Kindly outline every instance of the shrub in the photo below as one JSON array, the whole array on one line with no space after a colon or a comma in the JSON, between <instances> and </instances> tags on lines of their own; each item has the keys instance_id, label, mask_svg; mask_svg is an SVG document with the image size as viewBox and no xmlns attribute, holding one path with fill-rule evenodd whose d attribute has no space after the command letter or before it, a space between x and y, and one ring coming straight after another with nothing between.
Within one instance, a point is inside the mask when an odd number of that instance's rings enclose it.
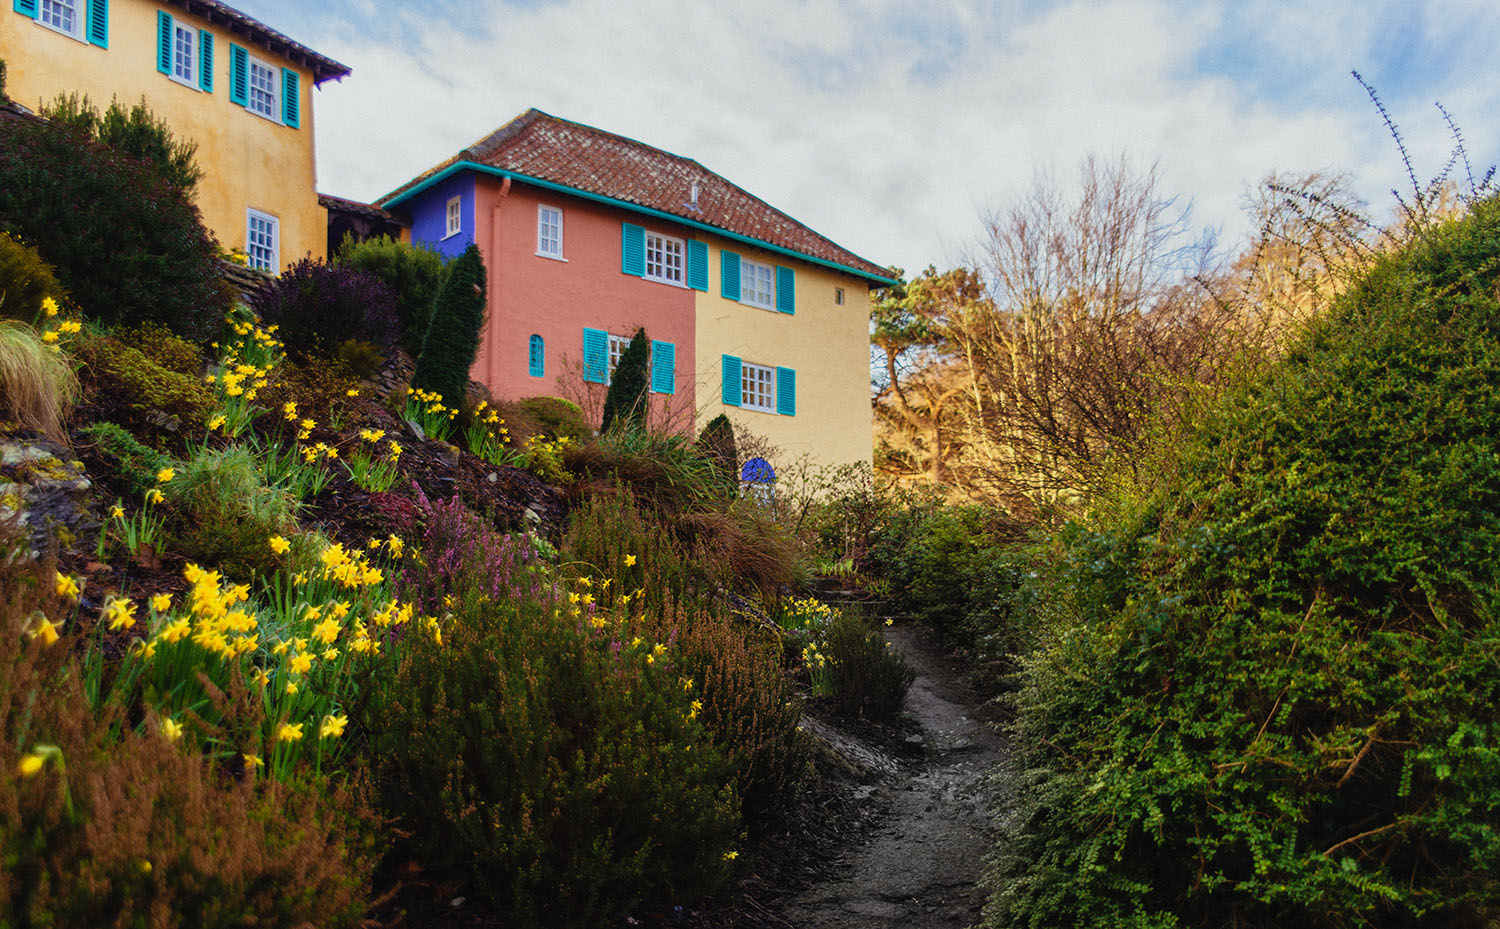
<instances>
[{"instance_id":1,"label":"shrub","mask_svg":"<svg viewBox=\"0 0 1500 929\"><path fill-rule=\"evenodd\" d=\"M593 443L571 449L565 457L567 468L586 478L596 478L608 484L621 483L628 487L643 501L663 511L676 512L695 504L721 500L719 475L711 461L701 456L690 440L682 436L651 431L633 422L619 421Z\"/></svg>"},{"instance_id":2,"label":"shrub","mask_svg":"<svg viewBox=\"0 0 1500 929\"><path fill-rule=\"evenodd\" d=\"M215 566L230 575L267 574L277 569L278 558L265 543L270 536L291 532L295 526L295 506L288 492L265 485L255 456L241 445L218 449L203 449L188 460L164 490L173 511L169 526L176 547L190 560Z\"/></svg>"},{"instance_id":3,"label":"shrub","mask_svg":"<svg viewBox=\"0 0 1500 929\"><path fill-rule=\"evenodd\" d=\"M581 408L574 402L559 397L540 396L521 399L517 405L524 415L536 424L539 434L556 439L566 438L580 445L593 436L592 430L588 427Z\"/></svg>"},{"instance_id":4,"label":"shrub","mask_svg":"<svg viewBox=\"0 0 1500 929\"><path fill-rule=\"evenodd\" d=\"M46 344L30 325L14 320L0 320L0 400L8 418L59 441L66 441L63 423L78 395L78 384L69 359Z\"/></svg>"},{"instance_id":5,"label":"shrub","mask_svg":"<svg viewBox=\"0 0 1500 929\"><path fill-rule=\"evenodd\" d=\"M305 258L293 264L263 289L257 304L262 320L268 325L280 326L276 333L284 341L287 355L297 361L335 358L341 345L350 340L368 342L386 351L394 345L397 336L394 297L389 288L373 274L351 268L329 265L320 259Z\"/></svg>"},{"instance_id":6,"label":"shrub","mask_svg":"<svg viewBox=\"0 0 1500 929\"><path fill-rule=\"evenodd\" d=\"M198 212L185 194L162 180L151 166L97 143L66 125L39 120L0 120L0 227L30 242L56 270L58 279L86 315L113 324L134 324L152 319L183 335L205 341L216 332L231 305L231 292L220 278L216 242L202 226Z\"/></svg>"},{"instance_id":7,"label":"shrub","mask_svg":"<svg viewBox=\"0 0 1500 929\"><path fill-rule=\"evenodd\" d=\"M139 351L152 362L169 371L199 379L204 372L205 359L201 345L174 334L158 323L148 322L114 334L123 344Z\"/></svg>"},{"instance_id":8,"label":"shrub","mask_svg":"<svg viewBox=\"0 0 1500 929\"><path fill-rule=\"evenodd\" d=\"M142 100L127 111L115 98L102 114L87 98L74 93L59 95L52 105L42 107L41 115L52 121L71 126L85 135L115 150L151 165L167 183L191 197L204 172L193 160L198 146L194 141L176 139L165 122L156 118Z\"/></svg>"},{"instance_id":9,"label":"shrub","mask_svg":"<svg viewBox=\"0 0 1500 929\"><path fill-rule=\"evenodd\" d=\"M613 428L633 428L644 432L648 403L649 354L650 344L643 329L638 329L622 354L612 375L605 399L600 429L601 433L608 433Z\"/></svg>"},{"instance_id":10,"label":"shrub","mask_svg":"<svg viewBox=\"0 0 1500 929\"><path fill-rule=\"evenodd\" d=\"M739 465L733 426L726 415L719 414L707 423L696 441L695 446L699 454L714 465L727 494L731 496L738 492L739 482Z\"/></svg>"},{"instance_id":11,"label":"shrub","mask_svg":"<svg viewBox=\"0 0 1500 929\"><path fill-rule=\"evenodd\" d=\"M1258 380L1226 394L1170 449L1157 450L1165 467L1150 489L1117 491L1092 521L1070 525L1055 542L1056 564L1038 580L1056 623L1024 670L1016 737L1030 783L1006 821L989 920L992 925L1149 926L1488 926L1500 917L1500 835L1495 831L1500 693L1494 643L1500 640L1499 523L1500 495L1500 328L1500 201L1477 202L1468 217L1425 230L1411 247L1384 256Z\"/></svg>"},{"instance_id":12,"label":"shrub","mask_svg":"<svg viewBox=\"0 0 1500 929\"><path fill-rule=\"evenodd\" d=\"M692 899L720 882L736 822L722 758L709 742L667 649L624 638L577 617L562 596L534 572L511 569L535 560L525 539L500 537L457 503L434 505L421 546L433 584L450 586L453 617L441 626L441 637L417 634L391 672L372 679L368 718L372 756L381 765L389 808L411 832L427 864L445 875L463 878L496 901L514 926L609 925L640 903ZM493 577L506 576L497 597Z\"/></svg>"},{"instance_id":13,"label":"shrub","mask_svg":"<svg viewBox=\"0 0 1500 929\"><path fill-rule=\"evenodd\" d=\"M43 313L42 302L47 297L58 299L64 296L62 288L52 268L44 262L36 250L0 231L0 316L31 322L40 319Z\"/></svg>"},{"instance_id":14,"label":"shrub","mask_svg":"<svg viewBox=\"0 0 1500 929\"><path fill-rule=\"evenodd\" d=\"M0 573L0 787L0 925L130 927L145 925L242 926L356 926L363 913L375 860L371 825L357 798L347 789L310 779L282 785L248 776L236 783L223 776L218 763L185 751L158 731L136 733L113 705L96 715L85 696L69 638L54 642L38 631L44 616L61 623L72 607L55 592L52 566L5 558Z\"/></svg>"},{"instance_id":15,"label":"shrub","mask_svg":"<svg viewBox=\"0 0 1500 929\"><path fill-rule=\"evenodd\" d=\"M471 244L450 266L433 305L431 319L413 375L412 387L437 392L448 406L461 409L464 405L469 379L469 373L475 359L485 314L486 273L478 246Z\"/></svg>"},{"instance_id":16,"label":"shrub","mask_svg":"<svg viewBox=\"0 0 1500 929\"><path fill-rule=\"evenodd\" d=\"M92 446L96 452L119 477L131 497L138 498L157 486L157 473L173 464L170 456L143 444L121 426L112 422L97 422L82 428L76 433L81 446Z\"/></svg>"},{"instance_id":17,"label":"shrub","mask_svg":"<svg viewBox=\"0 0 1500 929\"><path fill-rule=\"evenodd\" d=\"M214 396L201 377L170 370L153 361L138 349L129 347L113 336L83 342L77 353L84 364L87 395L92 402L117 418L139 436L160 435L175 416L178 436L198 434L216 405Z\"/></svg>"},{"instance_id":18,"label":"shrub","mask_svg":"<svg viewBox=\"0 0 1500 929\"><path fill-rule=\"evenodd\" d=\"M347 236L332 262L337 266L346 267L372 274L385 283L395 296L395 310L400 333L400 345L414 358L420 353L430 319L433 304L441 285L445 271L443 257L433 249L420 245L395 241L386 235L357 243Z\"/></svg>"},{"instance_id":19,"label":"shrub","mask_svg":"<svg viewBox=\"0 0 1500 929\"><path fill-rule=\"evenodd\" d=\"M891 722L900 712L915 672L900 654L892 649L882 633L856 612L845 610L836 612L827 634L826 651L828 675L834 706L844 715L880 722Z\"/></svg>"}]
</instances>

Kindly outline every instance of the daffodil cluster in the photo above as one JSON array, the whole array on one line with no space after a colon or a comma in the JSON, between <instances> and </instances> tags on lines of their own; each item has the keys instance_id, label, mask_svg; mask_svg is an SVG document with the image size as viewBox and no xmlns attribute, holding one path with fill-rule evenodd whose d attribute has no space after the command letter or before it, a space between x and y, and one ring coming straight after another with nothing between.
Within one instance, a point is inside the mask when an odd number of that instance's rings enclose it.
<instances>
[{"instance_id":1,"label":"daffodil cluster","mask_svg":"<svg viewBox=\"0 0 1500 929\"><path fill-rule=\"evenodd\" d=\"M442 394L409 386L407 396L404 416L407 420L417 423L427 437L444 441L453 429L453 422L458 414L458 409L444 405Z\"/></svg>"},{"instance_id":2,"label":"daffodil cluster","mask_svg":"<svg viewBox=\"0 0 1500 929\"><path fill-rule=\"evenodd\" d=\"M220 347L220 358L213 371L206 375L206 381L214 386L221 408L208 424L210 431L221 430L226 436L235 437L243 434L263 411L253 403L266 387L283 356L283 343L274 336L276 326L262 327L254 323L231 318L229 322L234 337Z\"/></svg>"},{"instance_id":3,"label":"daffodil cluster","mask_svg":"<svg viewBox=\"0 0 1500 929\"><path fill-rule=\"evenodd\" d=\"M63 337L79 334L82 324L75 320L58 320L60 310L55 298L48 296L42 299L40 321L42 325L41 340L54 352L61 352L60 343Z\"/></svg>"}]
</instances>

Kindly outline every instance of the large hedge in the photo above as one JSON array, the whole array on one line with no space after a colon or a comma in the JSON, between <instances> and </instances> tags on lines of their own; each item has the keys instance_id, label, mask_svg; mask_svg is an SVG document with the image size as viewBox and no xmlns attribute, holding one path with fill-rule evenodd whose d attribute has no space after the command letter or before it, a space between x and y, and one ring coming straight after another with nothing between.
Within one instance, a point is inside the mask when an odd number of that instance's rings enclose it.
<instances>
[{"instance_id":1,"label":"large hedge","mask_svg":"<svg viewBox=\"0 0 1500 929\"><path fill-rule=\"evenodd\" d=\"M431 315L433 302L442 283L445 267L442 255L433 249L422 245L396 241L387 236L382 236L358 243L347 236L332 261L334 265L371 273L385 283L394 294L396 315L400 330L400 345L414 358L420 353Z\"/></svg>"},{"instance_id":2,"label":"large hedge","mask_svg":"<svg viewBox=\"0 0 1500 929\"><path fill-rule=\"evenodd\" d=\"M1051 608L1050 644L1027 663L1016 728L1028 777L1002 837L988 922L994 926L1492 926L1500 916L1500 303L1500 203L1490 200L1378 263L1269 374L1219 403L1169 456L1170 468L1155 490L1134 498L1122 493L1088 522L1068 527L1037 602Z\"/></svg>"},{"instance_id":3,"label":"large hedge","mask_svg":"<svg viewBox=\"0 0 1500 929\"><path fill-rule=\"evenodd\" d=\"M180 334L205 339L217 331L231 305L232 293L220 278L216 243L187 194L165 182L154 166L100 144L72 126L35 119L0 119L0 227L35 247L85 314L112 323L159 322Z\"/></svg>"}]
</instances>

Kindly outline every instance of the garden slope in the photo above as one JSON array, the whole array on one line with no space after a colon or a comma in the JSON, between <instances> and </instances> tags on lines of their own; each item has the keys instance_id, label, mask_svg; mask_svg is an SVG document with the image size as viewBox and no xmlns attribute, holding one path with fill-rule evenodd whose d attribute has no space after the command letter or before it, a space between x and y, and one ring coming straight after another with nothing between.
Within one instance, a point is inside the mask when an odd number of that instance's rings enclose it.
<instances>
[{"instance_id":1,"label":"garden slope","mask_svg":"<svg viewBox=\"0 0 1500 929\"><path fill-rule=\"evenodd\" d=\"M1460 220L1425 230L1415 245L1385 258L1265 378L1219 404L1169 458L1165 479L1146 497L1120 494L1089 525L1072 525L1060 537L1050 575L1040 581L1045 646L1028 662L1018 703L1018 746L1025 750L1029 785L1001 846L988 922L1000 926L1484 926L1500 915L1500 672L1500 625L1496 619L1500 512L1500 205L1491 199Z\"/></svg>"}]
</instances>

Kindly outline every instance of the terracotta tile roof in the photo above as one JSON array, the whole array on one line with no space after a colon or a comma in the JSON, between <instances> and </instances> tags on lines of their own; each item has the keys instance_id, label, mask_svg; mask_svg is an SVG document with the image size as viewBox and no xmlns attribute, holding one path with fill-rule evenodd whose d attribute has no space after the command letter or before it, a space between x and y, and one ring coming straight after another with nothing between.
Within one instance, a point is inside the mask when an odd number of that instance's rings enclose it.
<instances>
[{"instance_id":1,"label":"terracotta tile roof","mask_svg":"<svg viewBox=\"0 0 1500 929\"><path fill-rule=\"evenodd\" d=\"M327 210L358 215L382 221L405 225L387 211L377 206L336 196L318 192L318 203Z\"/></svg>"},{"instance_id":2,"label":"terracotta tile roof","mask_svg":"<svg viewBox=\"0 0 1500 929\"><path fill-rule=\"evenodd\" d=\"M281 33L217 0L167 0L172 4L188 12L225 27L231 32L307 68L313 72L315 85L334 78L341 78L351 73L351 69L298 43Z\"/></svg>"},{"instance_id":3,"label":"terracotta tile roof","mask_svg":"<svg viewBox=\"0 0 1500 929\"><path fill-rule=\"evenodd\" d=\"M621 136L531 109L485 138L378 200L388 207L447 170L469 161L699 223L884 279L886 269L847 250L696 162ZM693 204L693 186L697 186L697 201Z\"/></svg>"}]
</instances>

